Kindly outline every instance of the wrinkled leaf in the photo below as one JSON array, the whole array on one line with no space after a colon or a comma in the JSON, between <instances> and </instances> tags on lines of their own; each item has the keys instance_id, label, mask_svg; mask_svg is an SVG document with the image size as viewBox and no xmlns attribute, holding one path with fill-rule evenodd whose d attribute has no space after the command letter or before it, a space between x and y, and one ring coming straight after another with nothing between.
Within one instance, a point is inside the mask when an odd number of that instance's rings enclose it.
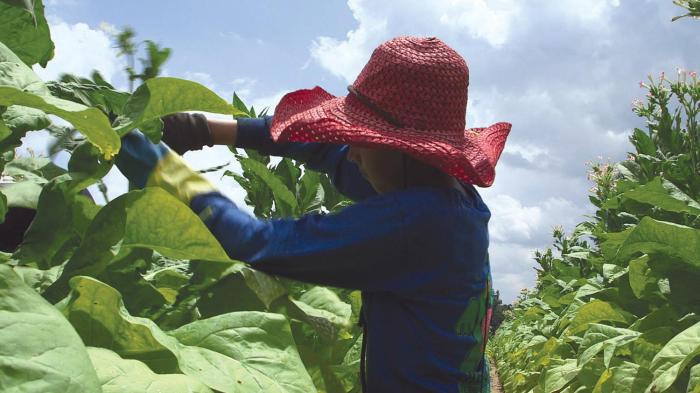
<instances>
[{"instance_id":1,"label":"wrinkled leaf","mask_svg":"<svg viewBox=\"0 0 700 393\"><path fill-rule=\"evenodd\" d=\"M44 7L41 0L2 0L0 4L0 41L6 45L18 55L24 63L30 66L38 62L43 68L54 55L54 44L51 39L48 25L44 15Z\"/></svg>"},{"instance_id":2,"label":"wrinkled leaf","mask_svg":"<svg viewBox=\"0 0 700 393\"><path fill-rule=\"evenodd\" d=\"M60 312L24 283L9 266L0 265L0 391L26 392L53 391L82 393L99 391L99 384L87 354L86 349L79 337Z\"/></svg>"},{"instance_id":3,"label":"wrinkled leaf","mask_svg":"<svg viewBox=\"0 0 700 393\"><path fill-rule=\"evenodd\" d=\"M624 323L628 323L632 321L632 316L628 313L622 310L615 304L595 299L590 302L585 304L579 308L568 328L571 334L575 334L586 330L590 323L596 323L602 321L611 321Z\"/></svg>"},{"instance_id":4,"label":"wrinkled leaf","mask_svg":"<svg viewBox=\"0 0 700 393\"><path fill-rule=\"evenodd\" d=\"M654 376L653 382L645 392L650 393L656 391L663 391L670 387L686 366L700 354L700 321L681 332L670 340L653 359L650 368Z\"/></svg>"},{"instance_id":5,"label":"wrinkled leaf","mask_svg":"<svg viewBox=\"0 0 700 393\"><path fill-rule=\"evenodd\" d=\"M103 393L159 393L163 392L174 393L205 393L213 391L196 379L182 374L157 374L150 370L146 364L136 360L122 359L119 355L112 351L102 348L88 347L87 350L101 385Z\"/></svg>"},{"instance_id":6,"label":"wrinkled leaf","mask_svg":"<svg viewBox=\"0 0 700 393\"><path fill-rule=\"evenodd\" d=\"M642 218L639 224L631 231L618 250L616 256L616 260L627 260L636 253L657 254L671 256L693 268L700 270L700 258L696 258L700 253L700 230L669 222L659 221L646 216Z\"/></svg>"},{"instance_id":7,"label":"wrinkled leaf","mask_svg":"<svg viewBox=\"0 0 700 393\"><path fill-rule=\"evenodd\" d=\"M70 278L77 275L97 276L103 273L116 254L113 248L119 244L122 248L127 247L139 247L152 249L167 257L177 259L196 259L232 263L221 246L204 224L188 207L164 190L157 187L148 187L144 189L132 191L111 201L100 210L88 227L87 234L64 268L62 278L54 284L47 295L50 299L57 300L64 295Z\"/></svg>"},{"instance_id":8,"label":"wrinkled leaf","mask_svg":"<svg viewBox=\"0 0 700 393\"><path fill-rule=\"evenodd\" d=\"M99 148L106 158L110 158L120 150L120 138L111 127L110 121L99 109L87 107L83 105L51 96L49 90L33 71L19 60L19 58L0 42L0 106L18 105L35 109L58 116L71 123L77 129L86 136L89 141Z\"/></svg>"},{"instance_id":9,"label":"wrinkled leaf","mask_svg":"<svg viewBox=\"0 0 700 393\"><path fill-rule=\"evenodd\" d=\"M244 113L238 110L207 88L195 82L169 77L155 77L147 80L135 90L125 105L124 110L124 115L117 129L117 133L122 136L135 128L141 129L153 142L160 141L160 133L148 132L142 129L142 125L149 124L168 114L186 111L200 111L236 115L243 115ZM154 127L147 127L152 131Z\"/></svg>"},{"instance_id":10,"label":"wrinkled leaf","mask_svg":"<svg viewBox=\"0 0 700 393\"><path fill-rule=\"evenodd\" d=\"M87 345L111 349L122 357L139 360L145 363L154 371L160 374L181 372L200 381L215 390L226 392L294 392L305 393L314 391L295 350L287 321L282 315L254 312L231 313L191 323L169 333L165 333L149 319L133 317L126 312L119 293L112 288L89 277L76 277L71 280L72 295L64 305L64 312Z\"/></svg>"}]
</instances>

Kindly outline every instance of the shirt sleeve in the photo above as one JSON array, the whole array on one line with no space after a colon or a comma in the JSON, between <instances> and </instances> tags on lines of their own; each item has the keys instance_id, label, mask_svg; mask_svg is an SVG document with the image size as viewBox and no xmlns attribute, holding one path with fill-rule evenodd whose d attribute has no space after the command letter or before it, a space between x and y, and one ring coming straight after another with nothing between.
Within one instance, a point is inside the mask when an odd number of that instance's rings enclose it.
<instances>
[{"instance_id":1,"label":"shirt sleeve","mask_svg":"<svg viewBox=\"0 0 700 393\"><path fill-rule=\"evenodd\" d=\"M378 194L371 185L361 174L357 165L347 159L348 145L311 142L285 142L277 143L273 141L270 135L270 125L272 121L272 116L267 116L260 118L238 118L238 131L236 147L253 149L265 155L271 155L291 158L304 163L307 168L328 174L332 182L340 193L355 201L359 201Z\"/></svg>"},{"instance_id":2,"label":"shirt sleeve","mask_svg":"<svg viewBox=\"0 0 700 393\"><path fill-rule=\"evenodd\" d=\"M406 256L407 242L414 242L421 228L426 229L425 215L418 209L410 209L395 196L382 196L368 199L331 214L307 214L298 219L276 219L260 220L237 208L229 199L217 192L196 196L191 203L191 208L200 216L231 258L249 263L253 268L269 273L316 284L365 290L407 289L414 284L415 278L423 276L422 271L426 269L425 264Z\"/></svg>"}]
</instances>

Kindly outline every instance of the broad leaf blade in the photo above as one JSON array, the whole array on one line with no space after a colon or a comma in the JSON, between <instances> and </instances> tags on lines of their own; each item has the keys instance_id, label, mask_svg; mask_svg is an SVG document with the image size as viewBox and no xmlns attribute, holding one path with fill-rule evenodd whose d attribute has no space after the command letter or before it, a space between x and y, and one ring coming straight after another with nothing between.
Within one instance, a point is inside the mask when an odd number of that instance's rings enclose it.
<instances>
[{"instance_id":1,"label":"broad leaf blade","mask_svg":"<svg viewBox=\"0 0 700 393\"><path fill-rule=\"evenodd\" d=\"M246 115L205 87L195 82L169 77L158 77L149 79L136 89L124 107L124 115L117 129L117 133L122 136L135 128L141 128L145 125L152 125L146 130L141 130L153 141L160 140L160 129L156 130L153 126L153 122L168 114L187 111L200 111L236 115Z\"/></svg>"},{"instance_id":2,"label":"broad leaf blade","mask_svg":"<svg viewBox=\"0 0 700 393\"><path fill-rule=\"evenodd\" d=\"M150 370L146 364L136 360L124 359L114 352L105 348L88 347L87 350L102 387L102 393L159 393L163 392L174 393L209 393L213 391L196 379L182 374L157 374Z\"/></svg>"},{"instance_id":3,"label":"broad leaf blade","mask_svg":"<svg viewBox=\"0 0 700 393\"><path fill-rule=\"evenodd\" d=\"M130 316L123 307L120 294L111 287L87 277L76 277L70 281L74 293L65 305L64 312L87 345L104 347L113 350L122 357L136 359L146 363L151 369L160 374L181 372L202 382L214 390L225 392L292 392L305 393L314 391L295 350L287 322L282 315L254 312L230 313L186 325L170 333L165 333L149 319Z\"/></svg>"},{"instance_id":4,"label":"broad leaf blade","mask_svg":"<svg viewBox=\"0 0 700 393\"><path fill-rule=\"evenodd\" d=\"M654 358L651 364L650 368L654 375L653 383L647 388L646 393L664 391L670 387L686 366L700 354L700 322L699 322L678 334L669 341Z\"/></svg>"},{"instance_id":5,"label":"broad leaf blade","mask_svg":"<svg viewBox=\"0 0 700 393\"><path fill-rule=\"evenodd\" d=\"M85 347L76 333L60 312L24 283L9 266L0 265L0 391L24 391L28 392L47 391L73 392L78 393L99 391L99 384L87 354Z\"/></svg>"},{"instance_id":6,"label":"broad leaf blade","mask_svg":"<svg viewBox=\"0 0 700 393\"><path fill-rule=\"evenodd\" d=\"M39 63L43 68L54 55L54 44L51 39L48 25L44 15L44 7L41 0L2 0L0 4L0 40L17 54L25 64L30 65Z\"/></svg>"}]
</instances>

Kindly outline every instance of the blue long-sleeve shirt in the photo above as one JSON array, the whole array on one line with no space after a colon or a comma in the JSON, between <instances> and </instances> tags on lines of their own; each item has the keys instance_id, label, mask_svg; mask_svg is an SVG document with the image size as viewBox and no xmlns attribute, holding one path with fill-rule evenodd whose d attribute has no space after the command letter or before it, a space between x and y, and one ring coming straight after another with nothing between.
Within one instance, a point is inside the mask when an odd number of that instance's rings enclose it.
<instances>
[{"instance_id":1,"label":"blue long-sleeve shirt","mask_svg":"<svg viewBox=\"0 0 700 393\"><path fill-rule=\"evenodd\" d=\"M479 392L488 390L488 372L483 353L490 293L490 271L487 251L489 242L487 226L491 213L472 184L462 183L469 195L464 195L454 188L415 187L379 195L361 175L357 166L346 158L349 146L320 143L275 143L268 132L271 121L269 117L256 119L238 119L237 147L254 149L263 154L289 157L303 162L307 168L328 173L337 190L357 202L334 214L308 214L298 219L258 219L237 208L229 199L217 192L196 196L190 203L196 213L210 207L205 223L232 258L250 263L255 269L307 282L362 290L365 327L367 392Z\"/></svg>"}]
</instances>

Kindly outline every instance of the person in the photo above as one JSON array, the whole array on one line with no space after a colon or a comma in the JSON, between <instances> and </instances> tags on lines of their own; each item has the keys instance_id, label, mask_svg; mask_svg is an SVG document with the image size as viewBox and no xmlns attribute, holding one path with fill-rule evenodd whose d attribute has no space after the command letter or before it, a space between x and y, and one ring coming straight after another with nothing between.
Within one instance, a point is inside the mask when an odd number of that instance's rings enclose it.
<instances>
[{"instance_id":1,"label":"person","mask_svg":"<svg viewBox=\"0 0 700 393\"><path fill-rule=\"evenodd\" d=\"M289 93L276 105L273 116L209 121L204 115L180 113L164 118L164 141L155 146L137 131L125 136L115 164L138 186L161 186L190 206L201 218L231 258L249 263L254 269L311 283L362 290L363 345L360 370L364 392L489 392L488 366L484 354L487 337L491 289L488 250L488 223L491 213L474 186L489 187L493 182L497 163L512 125L501 121L487 128L465 129L469 72L465 59L436 37L401 36L387 41L376 48L346 96L334 97L318 86ZM219 143L254 149L264 154L289 157L302 162L306 168L327 173L338 190L356 202L332 214L314 213L297 218L257 219L242 211L203 177L189 169L180 156L168 148L167 142L179 153Z\"/></svg>"}]
</instances>

